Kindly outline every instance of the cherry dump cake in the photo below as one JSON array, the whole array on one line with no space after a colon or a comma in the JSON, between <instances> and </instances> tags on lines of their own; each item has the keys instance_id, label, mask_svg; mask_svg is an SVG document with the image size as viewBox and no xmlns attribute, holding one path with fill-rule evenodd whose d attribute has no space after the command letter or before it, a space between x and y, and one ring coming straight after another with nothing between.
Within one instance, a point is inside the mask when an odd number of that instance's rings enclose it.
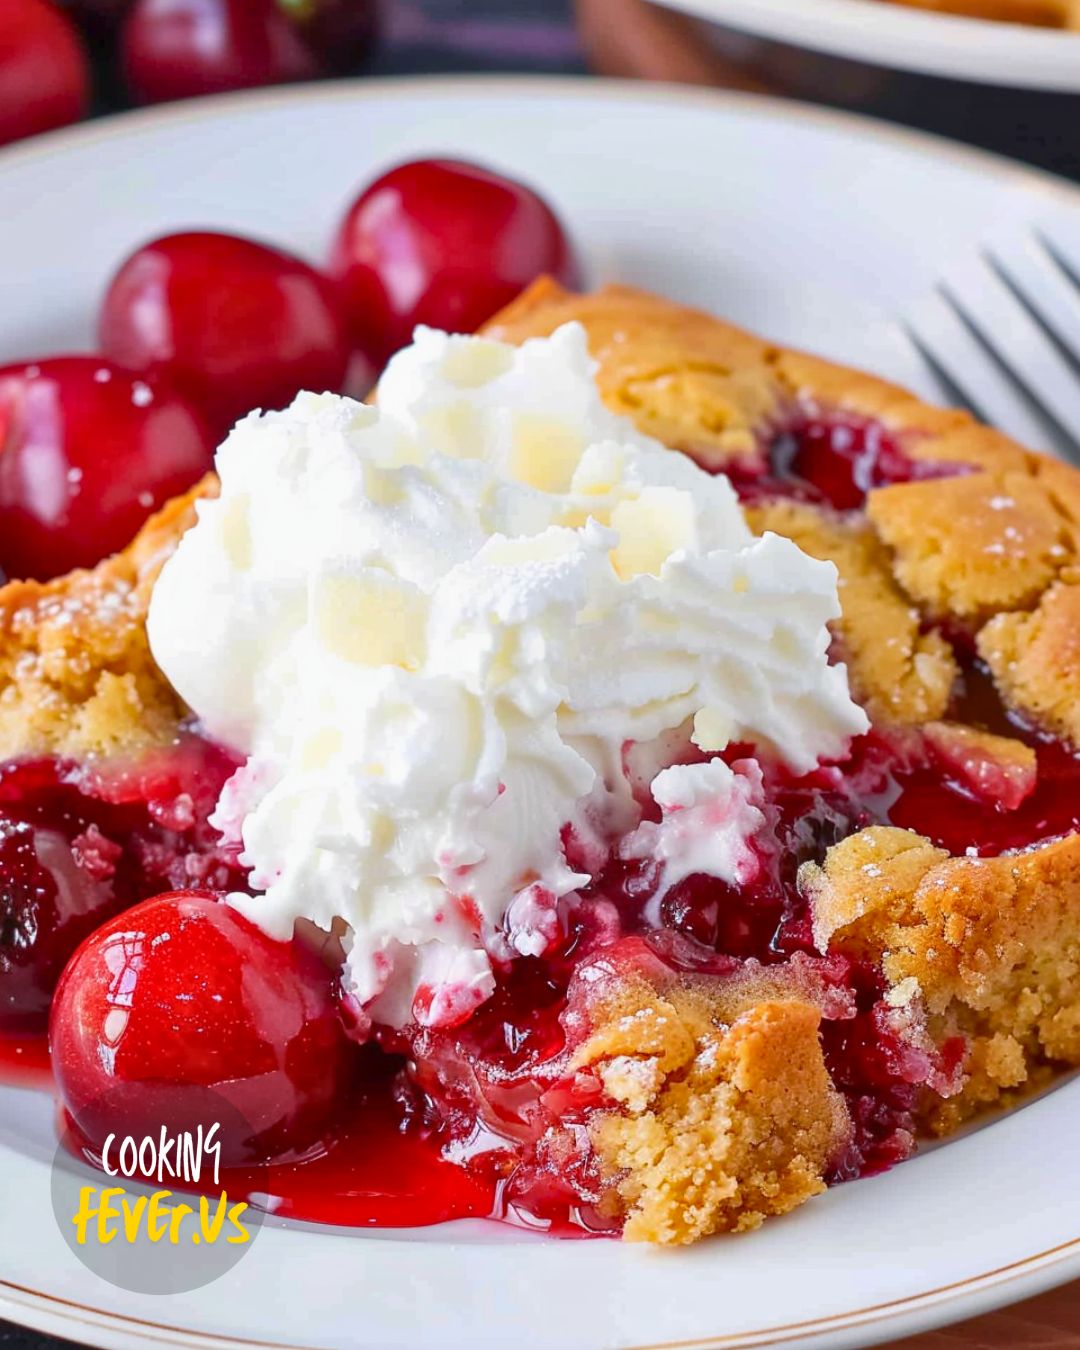
<instances>
[{"instance_id":1,"label":"cherry dump cake","mask_svg":"<svg viewBox=\"0 0 1080 1350\"><path fill-rule=\"evenodd\" d=\"M942 1133L1080 1060L1080 474L876 379L769 345L709 317L624 288L582 297L539 281L474 340L422 330L382 378L377 410L327 394L239 424L218 454L218 474L153 519L126 553L52 583L10 583L0 595L0 1004L8 1030L40 1026L53 982L50 1040L58 1089L91 1157L120 1100L131 1121L186 1113L206 1086L229 1097L253 1125L228 1158L237 1169L266 1160L278 1212L360 1223L419 1222L470 1214L672 1244L757 1225L825 1189L905 1159L920 1133Z\"/></svg>"}]
</instances>

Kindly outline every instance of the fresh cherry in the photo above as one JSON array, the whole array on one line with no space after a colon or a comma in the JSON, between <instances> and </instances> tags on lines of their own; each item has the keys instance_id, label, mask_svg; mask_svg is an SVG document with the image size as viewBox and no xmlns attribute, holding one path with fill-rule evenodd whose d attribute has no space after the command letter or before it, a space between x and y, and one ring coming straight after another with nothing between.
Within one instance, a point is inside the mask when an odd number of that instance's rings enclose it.
<instances>
[{"instance_id":1,"label":"fresh cherry","mask_svg":"<svg viewBox=\"0 0 1080 1350\"><path fill-rule=\"evenodd\" d=\"M91 1145L100 1147L110 1130L135 1136L159 1132L163 1123L179 1130L204 1118L209 1092L226 1099L251 1127L247 1138L225 1137L221 1162L231 1164L269 1160L309 1148L321 1135L346 1086L352 1053L334 1002L332 973L299 943L274 941L225 902L205 892L180 891L146 901L102 926L75 952L57 988L50 1020L50 1048L60 1097L77 1128Z\"/></svg>"},{"instance_id":2,"label":"fresh cherry","mask_svg":"<svg viewBox=\"0 0 1080 1350\"><path fill-rule=\"evenodd\" d=\"M312 78L319 73L315 60L275 0L136 0L121 32L122 58L128 86L137 101L148 103Z\"/></svg>"},{"instance_id":3,"label":"fresh cherry","mask_svg":"<svg viewBox=\"0 0 1080 1350\"><path fill-rule=\"evenodd\" d=\"M257 407L271 409L286 406L300 389L339 390L344 381L350 350L332 285L299 258L253 241L224 233L190 232L166 236L141 247L122 264L106 292L99 321L101 351L118 363L137 370L164 369L173 385L204 411L221 435L237 418Z\"/></svg>"},{"instance_id":4,"label":"fresh cherry","mask_svg":"<svg viewBox=\"0 0 1080 1350\"><path fill-rule=\"evenodd\" d=\"M48 0L4 0L0 7L0 145L78 120L85 113L89 94L89 72L86 57L75 29L66 17Z\"/></svg>"},{"instance_id":5,"label":"fresh cherry","mask_svg":"<svg viewBox=\"0 0 1080 1350\"><path fill-rule=\"evenodd\" d=\"M207 425L189 403L156 377L133 374L96 357L74 356L0 368L0 567L12 577L45 579L79 566L88 566L126 545L152 511L196 481L212 464L213 441Z\"/></svg>"},{"instance_id":6,"label":"fresh cherry","mask_svg":"<svg viewBox=\"0 0 1080 1350\"><path fill-rule=\"evenodd\" d=\"M570 245L556 215L536 193L521 184L469 163L446 160L427 160L402 164L374 182L350 207L340 227L332 250L331 271L338 281L356 344L377 367L410 341L414 327L422 323L453 331L474 331L542 272L573 285L577 274Z\"/></svg>"}]
</instances>

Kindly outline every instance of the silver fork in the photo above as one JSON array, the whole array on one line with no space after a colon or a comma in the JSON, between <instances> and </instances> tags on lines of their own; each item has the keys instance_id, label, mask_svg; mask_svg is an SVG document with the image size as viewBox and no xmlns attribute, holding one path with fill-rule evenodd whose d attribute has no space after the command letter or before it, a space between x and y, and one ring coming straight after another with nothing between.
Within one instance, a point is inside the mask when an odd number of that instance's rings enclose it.
<instances>
[{"instance_id":1,"label":"silver fork","mask_svg":"<svg viewBox=\"0 0 1080 1350\"><path fill-rule=\"evenodd\" d=\"M905 327L940 379L950 400L965 403L976 415L1032 448L1049 451L1080 465L1080 258L1045 233L1015 233L994 242L953 270L904 316Z\"/></svg>"}]
</instances>

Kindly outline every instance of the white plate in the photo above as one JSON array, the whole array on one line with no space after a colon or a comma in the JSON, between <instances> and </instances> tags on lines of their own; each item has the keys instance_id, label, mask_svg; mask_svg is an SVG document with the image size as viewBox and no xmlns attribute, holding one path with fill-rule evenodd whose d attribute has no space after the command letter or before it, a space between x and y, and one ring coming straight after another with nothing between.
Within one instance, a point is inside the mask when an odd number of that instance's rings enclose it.
<instances>
[{"instance_id":1,"label":"white plate","mask_svg":"<svg viewBox=\"0 0 1080 1350\"><path fill-rule=\"evenodd\" d=\"M1080 33L980 20L885 4L877 0L658 0L664 4L761 36L889 67L1004 86L1080 93Z\"/></svg>"},{"instance_id":2,"label":"white plate","mask_svg":"<svg viewBox=\"0 0 1080 1350\"><path fill-rule=\"evenodd\" d=\"M975 247L983 221L1010 228L1037 221L1080 251L1080 193L1039 175L913 135L789 104L636 86L517 79L354 84L248 96L136 115L62 134L0 155L0 360L88 344L95 301L115 260L149 234L188 225L232 226L320 256L341 206L379 167L402 157L441 151L476 157L532 180L556 202L584 246L594 279L618 277L714 308L782 341L801 343L914 383L933 396L935 386L890 316L929 286L941 266ZM0 1090L0 1312L59 1334L112 1346L276 1344L414 1350L513 1345L519 1350L593 1350L649 1346L864 1345L974 1313L1080 1274L1080 1154L1074 1146L1080 1082L1074 1082L1008 1118L905 1164L888 1175L840 1188L757 1233L676 1252L530 1238L481 1224L381 1235L269 1226L229 1277L191 1296L127 1296L86 1273L61 1240L48 1205L51 1110L42 1096Z\"/></svg>"}]
</instances>

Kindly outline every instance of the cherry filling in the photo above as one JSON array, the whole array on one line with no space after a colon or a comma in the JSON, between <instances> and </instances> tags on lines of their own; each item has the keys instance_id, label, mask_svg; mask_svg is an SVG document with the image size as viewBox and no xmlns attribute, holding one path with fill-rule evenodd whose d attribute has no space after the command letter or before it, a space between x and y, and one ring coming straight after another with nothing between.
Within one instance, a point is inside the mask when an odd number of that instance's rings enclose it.
<instances>
[{"instance_id":1,"label":"cherry filling","mask_svg":"<svg viewBox=\"0 0 1080 1350\"><path fill-rule=\"evenodd\" d=\"M219 888L244 888L244 877L207 822L222 786L236 764L217 747L188 735L177 745L142 759L137 767L112 767L107 775L51 760L22 761L0 766L0 1031L42 1030L47 1019L53 990L65 964L76 946L110 917L142 899L179 886L201 884Z\"/></svg>"},{"instance_id":2,"label":"cherry filling","mask_svg":"<svg viewBox=\"0 0 1080 1350\"><path fill-rule=\"evenodd\" d=\"M829 506L841 511L859 509L869 491L892 484L930 479L969 471L968 467L912 458L900 437L876 421L851 414L826 413L812 405L798 406L772 428L768 439L764 464L752 463L727 467L741 500L750 503L778 496Z\"/></svg>"}]
</instances>

